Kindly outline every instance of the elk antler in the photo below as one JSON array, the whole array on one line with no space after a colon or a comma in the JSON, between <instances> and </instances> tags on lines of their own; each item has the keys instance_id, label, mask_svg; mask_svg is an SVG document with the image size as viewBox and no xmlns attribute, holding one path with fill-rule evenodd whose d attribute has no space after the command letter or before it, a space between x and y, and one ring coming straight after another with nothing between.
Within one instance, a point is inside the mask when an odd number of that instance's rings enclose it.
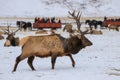
<instances>
[{"instance_id":1,"label":"elk antler","mask_svg":"<svg viewBox=\"0 0 120 80\"><path fill-rule=\"evenodd\" d=\"M72 12L68 11L68 13L72 16L68 18L70 18L75 20L77 25L77 27L79 31L81 34L82 35L85 33L80 30L81 24L80 20L82 12L79 11L76 16L75 11Z\"/></svg>"},{"instance_id":2,"label":"elk antler","mask_svg":"<svg viewBox=\"0 0 120 80\"><path fill-rule=\"evenodd\" d=\"M9 35L11 34L15 34L16 32L20 30L20 29L19 27L16 31L12 32L10 30L10 25L8 25L6 31L3 31Z\"/></svg>"},{"instance_id":3,"label":"elk antler","mask_svg":"<svg viewBox=\"0 0 120 80\"><path fill-rule=\"evenodd\" d=\"M7 25L7 27L6 31L3 31L9 35L10 33L10 25Z\"/></svg>"},{"instance_id":4,"label":"elk antler","mask_svg":"<svg viewBox=\"0 0 120 80\"><path fill-rule=\"evenodd\" d=\"M12 33L16 34L15 33L20 30L20 28L17 29L17 30Z\"/></svg>"}]
</instances>

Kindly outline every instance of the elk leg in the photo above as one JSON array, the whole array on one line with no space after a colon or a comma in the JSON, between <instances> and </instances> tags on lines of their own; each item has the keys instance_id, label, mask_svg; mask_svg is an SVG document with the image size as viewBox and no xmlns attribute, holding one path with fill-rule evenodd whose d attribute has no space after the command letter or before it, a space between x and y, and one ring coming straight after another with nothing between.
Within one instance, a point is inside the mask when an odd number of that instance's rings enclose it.
<instances>
[{"instance_id":1,"label":"elk leg","mask_svg":"<svg viewBox=\"0 0 120 80\"><path fill-rule=\"evenodd\" d=\"M72 66L75 67L75 62L71 54L67 54L67 56L69 56L72 62Z\"/></svg>"},{"instance_id":2,"label":"elk leg","mask_svg":"<svg viewBox=\"0 0 120 80\"><path fill-rule=\"evenodd\" d=\"M19 55L16 59L16 60L13 71L11 72L15 72L17 68L19 62L21 61L20 57Z\"/></svg>"},{"instance_id":3,"label":"elk leg","mask_svg":"<svg viewBox=\"0 0 120 80\"><path fill-rule=\"evenodd\" d=\"M28 61L27 62L31 69L34 70L36 69L34 68L32 62L33 64L34 56L30 56L32 57L28 57Z\"/></svg>"},{"instance_id":4,"label":"elk leg","mask_svg":"<svg viewBox=\"0 0 120 80\"><path fill-rule=\"evenodd\" d=\"M53 55L51 58L52 69L54 69L55 64L57 57L58 56Z\"/></svg>"}]
</instances>

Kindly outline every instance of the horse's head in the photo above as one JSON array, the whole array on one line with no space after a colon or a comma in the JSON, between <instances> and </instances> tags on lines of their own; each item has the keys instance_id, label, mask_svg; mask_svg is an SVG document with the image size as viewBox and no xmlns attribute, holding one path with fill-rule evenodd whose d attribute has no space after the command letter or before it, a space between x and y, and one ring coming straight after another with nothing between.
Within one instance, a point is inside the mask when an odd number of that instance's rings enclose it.
<instances>
[{"instance_id":1,"label":"horse's head","mask_svg":"<svg viewBox=\"0 0 120 80\"><path fill-rule=\"evenodd\" d=\"M85 24L89 24L90 22L90 20L85 20Z\"/></svg>"}]
</instances>

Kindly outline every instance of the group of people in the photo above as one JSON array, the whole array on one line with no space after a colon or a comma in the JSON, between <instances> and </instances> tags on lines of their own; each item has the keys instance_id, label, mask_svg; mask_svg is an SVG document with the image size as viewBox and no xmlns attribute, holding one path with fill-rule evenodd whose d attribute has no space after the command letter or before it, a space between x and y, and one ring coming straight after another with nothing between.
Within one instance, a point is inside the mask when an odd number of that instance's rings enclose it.
<instances>
[{"instance_id":1,"label":"group of people","mask_svg":"<svg viewBox=\"0 0 120 80\"><path fill-rule=\"evenodd\" d=\"M36 22L41 23L61 23L61 20L54 17L50 18L46 18L42 17L44 18L36 17L34 21L36 24Z\"/></svg>"},{"instance_id":2,"label":"group of people","mask_svg":"<svg viewBox=\"0 0 120 80\"><path fill-rule=\"evenodd\" d=\"M120 18L114 19L108 19L105 15L104 20L105 21L109 21L116 22L120 22Z\"/></svg>"}]
</instances>

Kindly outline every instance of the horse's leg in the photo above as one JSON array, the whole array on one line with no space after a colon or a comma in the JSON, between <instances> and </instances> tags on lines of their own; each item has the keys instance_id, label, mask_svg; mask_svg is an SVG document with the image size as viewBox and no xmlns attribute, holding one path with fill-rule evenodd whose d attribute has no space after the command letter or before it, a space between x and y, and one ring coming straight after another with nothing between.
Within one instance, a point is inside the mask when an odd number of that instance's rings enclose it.
<instances>
[{"instance_id":1,"label":"horse's leg","mask_svg":"<svg viewBox=\"0 0 120 80\"><path fill-rule=\"evenodd\" d=\"M103 27L101 23L100 25L100 29L103 29Z\"/></svg>"},{"instance_id":2,"label":"horse's leg","mask_svg":"<svg viewBox=\"0 0 120 80\"><path fill-rule=\"evenodd\" d=\"M92 25L89 25L90 29L91 32L92 30Z\"/></svg>"},{"instance_id":3,"label":"horse's leg","mask_svg":"<svg viewBox=\"0 0 120 80\"><path fill-rule=\"evenodd\" d=\"M95 29L97 29L97 24L94 25Z\"/></svg>"}]
</instances>

